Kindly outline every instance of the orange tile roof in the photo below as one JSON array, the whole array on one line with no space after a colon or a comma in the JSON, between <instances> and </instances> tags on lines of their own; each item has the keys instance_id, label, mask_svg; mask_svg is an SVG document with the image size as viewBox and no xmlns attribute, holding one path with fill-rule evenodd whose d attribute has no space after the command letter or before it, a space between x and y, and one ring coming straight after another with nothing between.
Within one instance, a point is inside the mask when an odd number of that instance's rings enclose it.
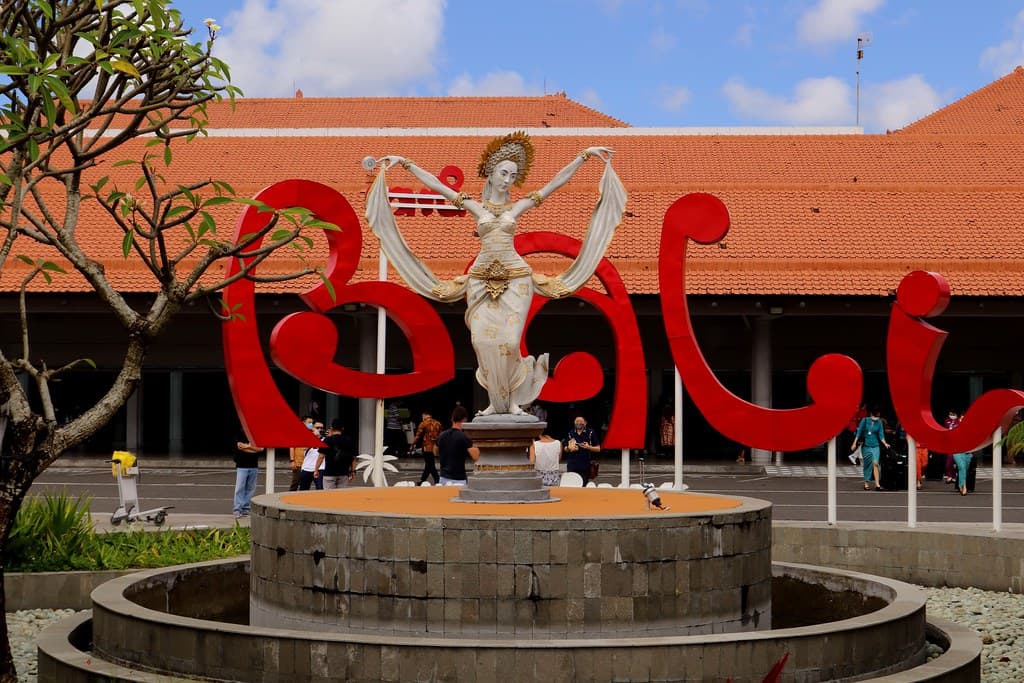
<instances>
[{"instance_id":1,"label":"orange tile roof","mask_svg":"<svg viewBox=\"0 0 1024 683\"><path fill-rule=\"evenodd\" d=\"M599 136L534 136L538 157L523 192L537 188L585 146L610 143L616 149L615 166L630 192L628 214L607 252L633 294L656 294L659 239L664 212L675 199L691 191L711 191L727 203L733 222L723 246L691 246L688 266L690 294L889 295L909 269L930 268L946 274L956 295L1024 296L1024 232L1019 228L1024 209L1024 135L932 134L801 136L664 136L639 133L606 139ZM301 177L326 183L345 195L361 217L371 176L358 165L364 155L404 154L436 174L447 163L466 171L466 191L478 192L482 182L471 175L486 137L467 135L456 137L212 137L175 145L174 164L164 171L171 183L213 177L232 183L241 196L251 196L274 181ZM398 219L409 245L443 277L460 274L477 249L471 219L435 216ZM568 185L521 219L521 230L552 230L582 238L596 195L601 163L591 160ZM153 290L153 279L133 260L120 257L120 234L92 203L85 204L76 234L104 266L115 285L125 291ZM363 221L362 265L356 279L372 279L376 272L376 241ZM87 291L82 279L68 274L47 287L40 279L32 287L41 291ZM9 260L0 279L0 290L15 291L25 270L19 262ZM112 159L89 175L109 174L120 187L129 188L134 177L130 168L111 168ZM239 208L218 206L213 212L225 234L232 232ZM297 292L317 284L310 281L259 286L261 291ZM420 188L410 175L398 168L389 175L390 187ZM21 240L13 253L43 254L42 247ZM266 270L287 270L297 262L282 254ZM125 156L142 155L145 142L126 145ZM559 264L535 259L538 268L552 273Z\"/></svg>"},{"instance_id":2,"label":"orange tile roof","mask_svg":"<svg viewBox=\"0 0 1024 683\"><path fill-rule=\"evenodd\" d=\"M1013 135L1024 135L1024 68L1017 66L1011 73L969 94L961 99L922 119L903 128L901 132L911 134L947 134L951 135L966 134Z\"/></svg>"},{"instance_id":3,"label":"orange tile roof","mask_svg":"<svg viewBox=\"0 0 1024 683\"><path fill-rule=\"evenodd\" d=\"M233 105L228 101L207 103L209 128L224 129L311 128L459 128L486 127L519 128L542 127L628 127L625 123L568 98L564 93L529 97L451 97L285 98L238 98ZM112 125L115 129L123 127L128 118L118 117ZM176 122L173 127L185 127L185 122Z\"/></svg>"}]
</instances>

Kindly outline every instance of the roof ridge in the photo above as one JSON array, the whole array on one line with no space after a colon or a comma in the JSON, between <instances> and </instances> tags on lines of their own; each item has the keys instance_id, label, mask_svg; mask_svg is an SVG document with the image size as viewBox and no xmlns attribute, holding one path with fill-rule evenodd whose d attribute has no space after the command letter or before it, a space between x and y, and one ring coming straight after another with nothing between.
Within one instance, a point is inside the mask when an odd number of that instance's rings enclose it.
<instances>
[{"instance_id":1,"label":"roof ridge","mask_svg":"<svg viewBox=\"0 0 1024 683\"><path fill-rule=\"evenodd\" d=\"M894 132L898 133L909 132L913 133L920 129L925 129L922 133L937 123L941 123L946 119L951 118L960 113L970 105L984 98L997 92L1002 92L1009 85L1020 86L1024 91L1024 67L1018 65L1009 73L966 94L962 97L913 122ZM1024 107L1024 97L1018 104ZM936 131L931 134L935 134L941 131Z\"/></svg>"}]
</instances>

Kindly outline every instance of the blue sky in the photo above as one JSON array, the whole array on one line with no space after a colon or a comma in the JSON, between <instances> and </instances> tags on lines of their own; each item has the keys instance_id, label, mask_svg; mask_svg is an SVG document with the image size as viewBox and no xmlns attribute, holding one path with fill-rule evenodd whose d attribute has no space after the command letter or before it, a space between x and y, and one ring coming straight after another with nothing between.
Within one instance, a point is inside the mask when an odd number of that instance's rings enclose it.
<instances>
[{"instance_id":1,"label":"blue sky","mask_svg":"<svg viewBox=\"0 0 1024 683\"><path fill-rule=\"evenodd\" d=\"M215 52L231 64L235 81L248 96L291 96L298 87L308 96L449 95L530 95L559 92L636 126L854 125L857 36L867 31L872 39L861 62L861 123L870 133L900 127L961 97L1024 64L1024 1L991 0L969 3L946 0L526 0L500 3L478 0L176 0L188 20L201 27L202 19L213 16L222 27Z\"/></svg>"}]
</instances>

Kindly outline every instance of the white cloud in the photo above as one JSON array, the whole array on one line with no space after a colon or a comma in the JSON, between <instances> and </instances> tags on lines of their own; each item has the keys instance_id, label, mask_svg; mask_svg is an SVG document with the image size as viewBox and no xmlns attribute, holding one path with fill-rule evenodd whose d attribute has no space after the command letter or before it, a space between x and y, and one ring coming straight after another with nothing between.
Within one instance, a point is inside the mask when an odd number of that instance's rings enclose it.
<instances>
[{"instance_id":1,"label":"white cloud","mask_svg":"<svg viewBox=\"0 0 1024 683\"><path fill-rule=\"evenodd\" d=\"M659 105L662 109L673 112L679 112L691 101L692 97L690 90L683 86L662 86L659 90Z\"/></svg>"},{"instance_id":2,"label":"white cloud","mask_svg":"<svg viewBox=\"0 0 1024 683\"><path fill-rule=\"evenodd\" d=\"M385 95L401 91L414 81L431 77L434 73L442 34L444 0L395 0L385 3L356 0L246 0L241 9L219 18L223 30L216 41L215 54L230 64L233 82L249 96L290 96L297 86L308 96Z\"/></svg>"},{"instance_id":3,"label":"white cloud","mask_svg":"<svg viewBox=\"0 0 1024 683\"><path fill-rule=\"evenodd\" d=\"M658 55L663 55L673 50L678 45L678 39L674 35L667 32L663 29L659 27L651 34L648 40L649 46L654 53Z\"/></svg>"},{"instance_id":4,"label":"white cloud","mask_svg":"<svg viewBox=\"0 0 1024 683\"><path fill-rule=\"evenodd\" d=\"M982 54L980 60L981 66L990 68L993 74L997 76L1003 76L1010 72L1018 65L1024 65L1024 9L1015 18L1012 30L1012 37L996 45L987 48Z\"/></svg>"},{"instance_id":5,"label":"white cloud","mask_svg":"<svg viewBox=\"0 0 1024 683\"><path fill-rule=\"evenodd\" d=\"M860 27L862 17L876 10L883 4L885 0L819 0L817 4L805 12L800 18L798 24L798 37L802 42L814 45L821 45L853 38Z\"/></svg>"},{"instance_id":6,"label":"white cloud","mask_svg":"<svg viewBox=\"0 0 1024 683\"><path fill-rule=\"evenodd\" d=\"M756 25L752 23L744 23L737 27L733 37L733 42L741 47L750 48L753 44L753 36L756 29Z\"/></svg>"},{"instance_id":7,"label":"white cloud","mask_svg":"<svg viewBox=\"0 0 1024 683\"><path fill-rule=\"evenodd\" d=\"M516 96L539 95L543 94L543 88L534 84L527 84L521 75L513 71L495 71L485 75L477 81L467 74L459 75L448 88L447 94L454 97L477 96Z\"/></svg>"},{"instance_id":8,"label":"white cloud","mask_svg":"<svg viewBox=\"0 0 1024 683\"><path fill-rule=\"evenodd\" d=\"M905 78L866 87L862 95L862 119L866 128L877 131L898 129L935 111L941 107L942 101L938 92L919 75L915 74Z\"/></svg>"},{"instance_id":9,"label":"white cloud","mask_svg":"<svg viewBox=\"0 0 1024 683\"><path fill-rule=\"evenodd\" d=\"M748 86L740 79L731 79L725 83L722 90L735 112L746 117L760 122L784 125L850 125L855 119L852 88L842 80L834 77L804 79L797 84L791 97L775 95L761 89Z\"/></svg>"},{"instance_id":10,"label":"white cloud","mask_svg":"<svg viewBox=\"0 0 1024 683\"><path fill-rule=\"evenodd\" d=\"M583 90L576 99L581 103L591 108L599 111L603 108L604 104L598 92L594 88L588 87L583 89Z\"/></svg>"}]
</instances>

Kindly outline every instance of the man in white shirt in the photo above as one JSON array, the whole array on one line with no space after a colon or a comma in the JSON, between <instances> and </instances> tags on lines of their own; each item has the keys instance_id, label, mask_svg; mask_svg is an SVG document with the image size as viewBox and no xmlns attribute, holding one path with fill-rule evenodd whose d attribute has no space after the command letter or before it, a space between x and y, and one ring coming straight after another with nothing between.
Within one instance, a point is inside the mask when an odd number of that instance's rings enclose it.
<instances>
[{"instance_id":1,"label":"man in white shirt","mask_svg":"<svg viewBox=\"0 0 1024 683\"><path fill-rule=\"evenodd\" d=\"M317 490L323 490L323 477L322 472L325 466L324 459L318 447L309 447L305 453L300 472L299 491L308 491L313 484ZM321 421L316 421L313 426L313 433L322 440L324 426Z\"/></svg>"}]
</instances>

